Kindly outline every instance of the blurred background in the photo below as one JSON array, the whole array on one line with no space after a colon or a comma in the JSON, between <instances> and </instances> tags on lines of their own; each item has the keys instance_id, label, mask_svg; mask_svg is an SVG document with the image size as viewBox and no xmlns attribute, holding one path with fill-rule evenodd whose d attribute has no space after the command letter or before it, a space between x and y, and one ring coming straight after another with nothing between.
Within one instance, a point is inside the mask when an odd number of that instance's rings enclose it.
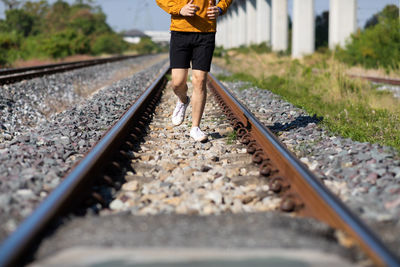
<instances>
[{"instance_id":1,"label":"blurred background","mask_svg":"<svg viewBox=\"0 0 400 267\"><path fill-rule=\"evenodd\" d=\"M80 0L56 1L52 0L44 1L0 0L0 66L4 67L17 66L28 64L39 64L33 60L65 59L71 56L79 55L96 56L110 54L133 53L153 53L164 52L168 51L169 31L168 33L170 16L157 6L155 0ZM399 4L399 0L358 0L357 23L360 30L364 30L366 26L376 23L378 14L387 6L393 7L386 12L396 14L396 8ZM315 0L316 28L316 49L327 47L329 0ZM288 0L289 21L292 17L293 0Z\"/></svg>"}]
</instances>

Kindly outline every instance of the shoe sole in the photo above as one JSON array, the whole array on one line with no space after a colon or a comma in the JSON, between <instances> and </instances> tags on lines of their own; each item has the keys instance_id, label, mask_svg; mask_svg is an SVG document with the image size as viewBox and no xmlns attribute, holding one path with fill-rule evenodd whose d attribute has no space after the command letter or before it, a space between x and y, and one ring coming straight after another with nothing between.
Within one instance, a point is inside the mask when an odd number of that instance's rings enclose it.
<instances>
[{"instance_id":1,"label":"shoe sole","mask_svg":"<svg viewBox=\"0 0 400 267\"><path fill-rule=\"evenodd\" d=\"M208 140L208 137L206 136L202 137L204 138L196 139L192 137L196 142L204 142Z\"/></svg>"},{"instance_id":2,"label":"shoe sole","mask_svg":"<svg viewBox=\"0 0 400 267\"><path fill-rule=\"evenodd\" d=\"M178 126L182 124L184 120L180 123L178 124L176 124L172 122L172 124L174 127Z\"/></svg>"}]
</instances>

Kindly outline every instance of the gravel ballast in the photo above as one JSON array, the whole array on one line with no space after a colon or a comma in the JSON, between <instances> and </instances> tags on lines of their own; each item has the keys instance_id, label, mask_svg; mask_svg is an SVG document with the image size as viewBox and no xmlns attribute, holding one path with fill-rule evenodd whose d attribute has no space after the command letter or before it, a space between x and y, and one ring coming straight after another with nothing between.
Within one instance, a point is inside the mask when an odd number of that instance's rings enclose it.
<instances>
[{"instance_id":1,"label":"gravel ballast","mask_svg":"<svg viewBox=\"0 0 400 267\"><path fill-rule=\"evenodd\" d=\"M53 236L45 241L39 252L39 258L53 255L66 248L86 246L117 247L183 247L208 247L223 248L235 246L242 248L251 247L296 248L326 251L332 254L342 251L356 259L356 251L339 245L341 233L320 222L311 219L297 218L279 212L280 197L269 190L268 180L259 175L259 167L252 163L252 156L248 154L244 145L232 135L233 129L229 123L213 97L209 94L200 128L208 134L209 140L205 143L195 142L190 136L192 109L190 104L186 112L186 118L180 126L172 127L171 115L177 100L171 86L167 86L148 127L148 133L133 151L126 151L132 158L122 166L124 181L119 192L115 192L114 199L107 209L100 210L100 216L92 215L66 220ZM218 235L228 229L232 229L227 235ZM312 235L318 229L325 229L316 235ZM192 87L190 82L188 96L191 96ZM298 227L303 228L297 232ZM87 255L86 251L81 254Z\"/></svg>"},{"instance_id":2,"label":"gravel ballast","mask_svg":"<svg viewBox=\"0 0 400 267\"><path fill-rule=\"evenodd\" d=\"M100 138L104 132L116 122L123 113L152 82L166 63L160 56L144 56L120 62L96 66L34 79L0 87L0 163L0 241L13 231L21 221L29 215L33 210L60 182L62 178L70 169ZM155 64L149 68L133 75L131 74L151 65ZM123 75L128 78L119 80ZM48 103L54 103L53 107Z\"/></svg>"},{"instance_id":3,"label":"gravel ballast","mask_svg":"<svg viewBox=\"0 0 400 267\"><path fill-rule=\"evenodd\" d=\"M176 104L177 98L174 94L172 87L168 84L149 124L149 131L138 149L133 152L134 157L129 164L133 170L124 174L125 183L110 205L110 210L103 210L100 214L105 215L129 211L134 215L177 214L204 215L214 215L230 213L248 213L272 211L279 209L280 198L269 190L268 181L259 175L258 167L252 163L252 157L247 152L245 147L236 138L232 138L233 129L210 92L204 111L204 118L201 123L201 129L208 134L208 142L203 143L194 141L189 135L192 123L192 107L190 103L187 109L185 119L180 126L172 127L171 114ZM189 82L188 96L192 96L192 87Z\"/></svg>"},{"instance_id":4,"label":"gravel ballast","mask_svg":"<svg viewBox=\"0 0 400 267\"><path fill-rule=\"evenodd\" d=\"M399 242L395 240L396 233L391 236L384 232L386 227L388 231L400 232L399 216L400 212L400 158L398 152L393 148L376 144L358 142L335 135L319 125L320 119L307 113L303 110L295 107L270 91L265 89L256 88L245 82L223 82L226 86L266 126L275 133L282 142L333 192L373 228L380 229L379 234L385 235L389 242ZM222 73L230 75L214 65L213 73Z\"/></svg>"},{"instance_id":5,"label":"gravel ballast","mask_svg":"<svg viewBox=\"0 0 400 267\"><path fill-rule=\"evenodd\" d=\"M88 99L93 90L83 93L76 93L73 86L75 79L92 87L90 76L94 83L101 84L102 76L107 77L113 70L102 69L98 66L68 73L54 75L47 81L36 79L1 87L0 106L0 163L0 242L8 234L14 230L20 221L28 216L37 205L54 188L58 185L63 176L122 114L155 77L166 62L162 61L148 69L129 78L116 82L94 94ZM320 178L322 182L344 201L353 211L367 221L370 225L386 223L396 230L388 239L394 239L400 228L398 220L400 212L400 157L394 149L374 144L362 143L336 136L318 125L319 119L283 100L269 91L251 87L247 82L224 83L264 124L274 131L283 143L293 152ZM57 100L54 108L47 110L44 103L53 98ZM141 64L148 59L139 58L133 60L132 64ZM108 65L112 69L115 65ZM214 72L219 71L214 67Z\"/></svg>"}]
</instances>

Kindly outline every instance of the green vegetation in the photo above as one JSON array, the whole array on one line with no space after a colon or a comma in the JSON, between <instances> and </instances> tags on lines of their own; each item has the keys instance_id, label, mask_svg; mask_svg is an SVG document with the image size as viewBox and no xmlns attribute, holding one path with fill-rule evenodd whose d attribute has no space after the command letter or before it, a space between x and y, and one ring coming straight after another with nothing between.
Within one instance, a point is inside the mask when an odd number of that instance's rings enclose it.
<instances>
[{"instance_id":1,"label":"green vegetation","mask_svg":"<svg viewBox=\"0 0 400 267\"><path fill-rule=\"evenodd\" d=\"M10 65L17 60L40 59L51 58L58 59L73 55L80 54L98 55L105 54L120 54L127 50L133 50L139 53L143 53L160 52L161 48L149 39L144 39L138 44L134 45L130 45L124 41L121 35L114 32L106 22L106 17L100 7L93 5L91 0L77 0L72 4L62 0L59 0L51 4L44 0L36 2L30 1L24 1L24 4L20 4L21 1L11 0L1 0L8 8L5 13L5 19L0 21L0 66Z\"/></svg>"},{"instance_id":2,"label":"green vegetation","mask_svg":"<svg viewBox=\"0 0 400 267\"><path fill-rule=\"evenodd\" d=\"M332 131L346 137L363 142L365 141L387 145L400 149L400 102L392 97L391 93L378 91L369 83L348 78L337 65L331 65L326 72L316 74L312 72L310 67L297 61L293 61L290 65L289 70L283 75L273 75L265 77L254 77L250 71L236 73L230 77L218 76L222 80L231 81L236 80L247 81L258 87L267 89L281 96L286 100L299 107L305 109L308 113L323 117L323 123Z\"/></svg>"},{"instance_id":3,"label":"green vegetation","mask_svg":"<svg viewBox=\"0 0 400 267\"><path fill-rule=\"evenodd\" d=\"M231 144L235 144L237 139L237 135L236 131L233 131L231 132L227 135L226 144L230 145Z\"/></svg>"},{"instance_id":4,"label":"green vegetation","mask_svg":"<svg viewBox=\"0 0 400 267\"><path fill-rule=\"evenodd\" d=\"M247 54L251 52L254 52L258 54L265 53L270 53L272 50L271 46L264 42L260 43L262 44L253 44L249 46L242 46L238 48L233 49L240 53Z\"/></svg>"},{"instance_id":5,"label":"green vegetation","mask_svg":"<svg viewBox=\"0 0 400 267\"><path fill-rule=\"evenodd\" d=\"M359 64L367 68L373 68L382 67L388 69L400 69L400 34L399 11L397 5L387 5L382 11L375 15L367 22L365 30L356 32L358 33L352 35L350 42L346 45L345 49L338 48L336 52L336 57L340 60L350 65L355 65Z\"/></svg>"},{"instance_id":6,"label":"green vegetation","mask_svg":"<svg viewBox=\"0 0 400 267\"><path fill-rule=\"evenodd\" d=\"M315 46L318 51L328 48L329 34L329 11L325 11L320 15L316 17L316 23L315 27L316 33Z\"/></svg>"},{"instance_id":7,"label":"green vegetation","mask_svg":"<svg viewBox=\"0 0 400 267\"><path fill-rule=\"evenodd\" d=\"M213 59L215 63L230 71L234 75L227 77L221 76L217 78L227 81L247 81L253 86L270 90L298 107L305 109L311 115L315 115L322 118L322 124L335 133L354 140L364 142L378 143L390 146L400 150L400 100L394 97L391 92L377 90L377 86L365 81L349 78L348 73L358 74L367 72L365 68L375 68L368 71L374 75L389 75L393 77L400 77L400 26L397 6L389 5L382 11L376 14L367 22L366 29L352 36L350 41L344 49L337 48L334 52L327 50L327 37L326 33L328 13L322 13L317 22L317 44L319 53L306 57L301 60L294 60L284 54L264 53L251 48L245 48L233 49L225 51L220 48L219 53L222 57Z\"/></svg>"},{"instance_id":8,"label":"green vegetation","mask_svg":"<svg viewBox=\"0 0 400 267\"><path fill-rule=\"evenodd\" d=\"M137 44L132 44L129 46L129 50L135 51L140 54L159 53L164 52L168 52L169 49L168 46L162 46L155 43L149 38L141 38L140 42Z\"/></svg>"},{"instance_id":9,"label":"green vegetation","mask_svg":"<svg viewBox=\"0 0 400 267\"><path fill-rule=\"evenodd\" d=\"M221 46L216 46L214 50L213 56L216 57L223 57L226 53L225 49Z\"/></svg>"}]
</instances>

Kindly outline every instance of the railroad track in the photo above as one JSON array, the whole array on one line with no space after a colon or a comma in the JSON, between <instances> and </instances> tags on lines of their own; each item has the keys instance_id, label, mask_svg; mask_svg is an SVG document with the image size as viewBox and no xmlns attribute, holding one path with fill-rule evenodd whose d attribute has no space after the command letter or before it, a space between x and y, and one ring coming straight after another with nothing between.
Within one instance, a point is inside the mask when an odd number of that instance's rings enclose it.
<instances>
[{"instance_id":1,"label":"railroad track","mask_svg":"<svg viewBox=\"0 0 400 267\"><path fill-rule=\"evenodd\" d=\"M356 75L349 75L350 77L355 78L366 80L377 83L387 84L391 85L400 86L400 79L386 78L372 76Z\"/></svg>"},{"instance_id":2,"label":"railroad track","mask_svg":"<svg viewBox=\"0 0 400 267\"><path fill-rule=\"evenodd\" d=\"M18 82L19 81L56 73L92 66L100 64L110 63L136 57L138 56L113 56L115 57L102 58L87 60L69 62L43 65L31 67L18 68L6 69L0 69L0 85Z\"/></svg>"},{"instance_id":3,"label":"railroad track","mask_svg":"<svg viewBox=\"0 0 400 267\"><path fill-rule=\"evenodd\" d=\"M365 80L377 83L392 85L396 86L400 86L400 79L391 78L387 78L375 76L364 75L348 74L348 75L350 78L359 79ZM312 71L315 73L319 73L324 72L324 71L314 68Z\"/></svg>"},{"instance_id":4,"label":"railroad track","mask_svg":"<svg viewBox=\"0 0 400 267\"><path fill-rule=\"evenodd\" d=\"M232 124L241 142L247 146L247 150L252 156L253 162L259 166L261 175L270 181L270 189L282 197L281 210L312 217L325 222L337 229L341 229L357 242L364 252L378 265L397 266L400 262L383 244L375 234L370 230L339 200L322 185L313 174L286 149L268 129L264 126L220 83L213 76L209 75L209 85L227 118ZM108 205L104 197L93 189L102 184L119 187L110 176L103 173L116 173L121 167L119 161L132 158L130 151L145 133L146 124L150 121L152 113L162 93L163 88L167 82L166 75L169 70L165 68L162 73L121 118L104 136L85 157L27 220L23 222L16 232L5 241L0 250L0 266L9 266L21 263L25 256L41 238L47 226L59 216L67 213L74 209L89 198L94 199L104 207Z\"/></svg>"}]
</instances>

